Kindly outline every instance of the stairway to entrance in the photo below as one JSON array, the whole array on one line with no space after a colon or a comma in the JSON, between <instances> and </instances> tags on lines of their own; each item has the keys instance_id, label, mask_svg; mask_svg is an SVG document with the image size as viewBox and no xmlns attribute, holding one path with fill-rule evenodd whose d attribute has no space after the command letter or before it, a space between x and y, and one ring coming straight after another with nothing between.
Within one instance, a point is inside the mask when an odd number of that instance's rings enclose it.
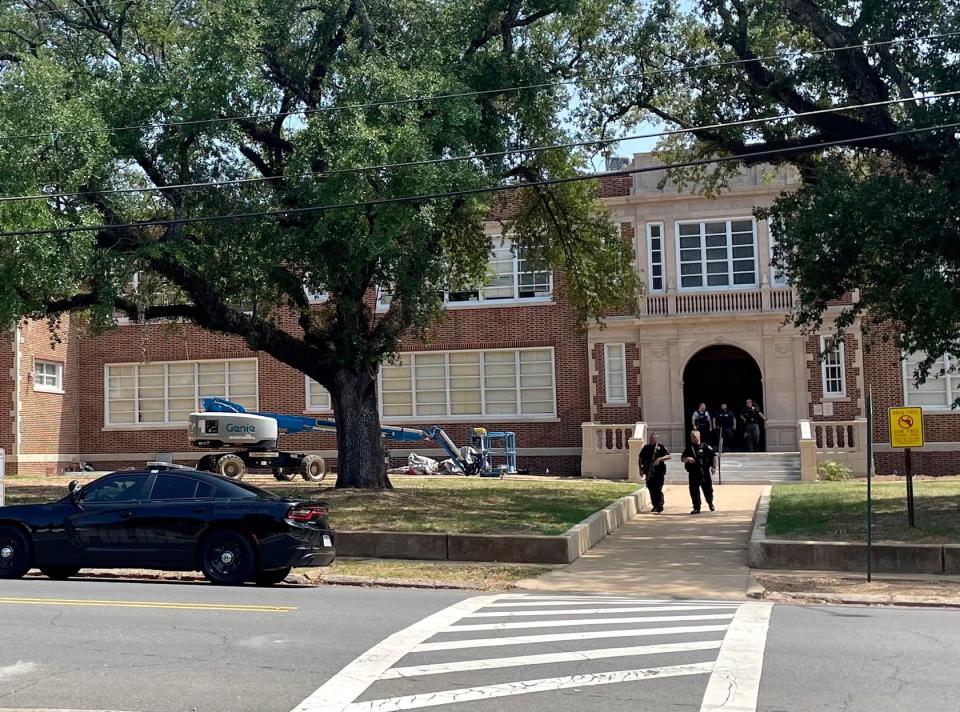
<instances>
[{"instance_id":1,"label":"stairway to entrance","mask_svg":"<svg viewBox=\"0 0 960 712\"><path fill-rule=\"evenodd\" d=\"M749 453L733 452L723 454L721 465L721 477L723 482L751 484L755 483L801 481L799 452ZM687 481L687 474L678 454L674 453L673 459L668 462L666 481L672 483Z\"/></svg>"}]
</instances>

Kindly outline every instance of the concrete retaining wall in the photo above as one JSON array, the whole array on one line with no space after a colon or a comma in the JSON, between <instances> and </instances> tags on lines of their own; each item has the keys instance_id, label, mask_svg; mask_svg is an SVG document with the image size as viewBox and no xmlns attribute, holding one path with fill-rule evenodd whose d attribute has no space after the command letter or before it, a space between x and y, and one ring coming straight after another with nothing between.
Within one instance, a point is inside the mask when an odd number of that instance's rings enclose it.
<instances>
[{"instance_id":1,"label":"concrete retaining wall","mask_svg":"<svg viewBox=\"0 0 960 712\"><path fill-rule=\"evenodd\" d=\"M559 536L415 533L372 531L337 531L337 555L347 557L396 558L406 559L545 564L566 564L574 561L636 515L648 505L647 489L642 490L622 498L584 520Z\"/></svg>"},{"instance_id":2,"label":"concrete retaining wall","mask_svg":"<svg viewBox=\"0 0 960 712\"><path fill-rule=\"evenodd\" d=\"M770 487L767 487L757 504L750 544L750 567L768 569L837 571L865 571L867 564L867 548L865 543L847 542L804 541L766 538L766 526L769 509ZM874 572L883 573L960 574L960 546L948 546L921 544L882 543L872 546L872 563Z\"/></svg>"}]
</instances>

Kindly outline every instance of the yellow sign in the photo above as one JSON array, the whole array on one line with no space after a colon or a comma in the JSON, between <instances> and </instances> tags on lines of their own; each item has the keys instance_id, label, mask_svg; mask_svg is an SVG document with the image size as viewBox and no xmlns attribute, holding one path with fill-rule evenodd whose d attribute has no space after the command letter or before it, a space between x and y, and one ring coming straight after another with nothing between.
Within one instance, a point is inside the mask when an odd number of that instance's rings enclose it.
<instances>
[{"instance_id":1,"label":"yellow sign","mask_svg":"<svg viewBox=\"0 0 960 712\"><path fill-rule=\"evenodd\" d=\"M924 446L924 438L922 409L918 407L895 407L889 409L890 437L891 446L897 448L916 448Z\"/></svg>"}]
</instances>

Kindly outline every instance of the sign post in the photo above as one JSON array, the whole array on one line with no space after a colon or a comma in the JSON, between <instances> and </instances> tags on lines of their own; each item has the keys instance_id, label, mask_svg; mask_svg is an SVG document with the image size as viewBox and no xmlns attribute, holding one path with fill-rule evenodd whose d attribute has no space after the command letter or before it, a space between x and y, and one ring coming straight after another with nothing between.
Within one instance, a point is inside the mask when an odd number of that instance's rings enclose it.
<instances>
[{"instance_id":1,"label":"sign post","mask_svg":"<svg viewBox=\"0 0 960 712\"><path fill-rule=\"evenodd\" d=\"M5 476L5 450L0 447L0 506L4 506L5 502L5 482L4 484Z\"/></svg>"},{"instance_id":2,"label":"sign post","mask_svg":"<svg viewBox=\"0 0 960 712\"><path fill-rule=\"evenodd\" d=\"M915 527L915 513L911 449L924 446L924 433L922 409L918 407L889 408L890 443L893 448L904 448L904 465L906 480L908 519L909 526Z\"/></svg>"},{"instance_id":3,"label":"sign post","mask_svg":"<svg viewBox=\"0 0 960 712\"><path fill-rule=\"evenodd\" d=\"M873 422L872 399L872 386L868 391L866 399L867 431L867 522L866 530L867 550L867 583L872 582L872 458Z\"/></svg>"}]
</instances>

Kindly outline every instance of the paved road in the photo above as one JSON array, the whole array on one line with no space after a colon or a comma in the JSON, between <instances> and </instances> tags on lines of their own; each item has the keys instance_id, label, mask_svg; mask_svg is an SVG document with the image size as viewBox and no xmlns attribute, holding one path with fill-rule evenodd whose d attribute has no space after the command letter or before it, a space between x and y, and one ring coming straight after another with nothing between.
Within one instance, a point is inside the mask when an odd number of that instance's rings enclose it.
<instances>
[{"instance_id":1,"label":"paved road","mask_svg":"<svg viewBox=\"0 0 960 712\"><path fill-rule=\"evenodd\" d=\"M663 712L667 711L754 712L861 710L865 712L954 711L960 688L960 612L932 610L773 606L767 603L525 593L490 596L422 590L293 587L225 589L207 585L35 580L0 583L0 708L156 711L160 712L334 712L383 712L406 709L470 712Z\"/></svg>"}]
</instances>

